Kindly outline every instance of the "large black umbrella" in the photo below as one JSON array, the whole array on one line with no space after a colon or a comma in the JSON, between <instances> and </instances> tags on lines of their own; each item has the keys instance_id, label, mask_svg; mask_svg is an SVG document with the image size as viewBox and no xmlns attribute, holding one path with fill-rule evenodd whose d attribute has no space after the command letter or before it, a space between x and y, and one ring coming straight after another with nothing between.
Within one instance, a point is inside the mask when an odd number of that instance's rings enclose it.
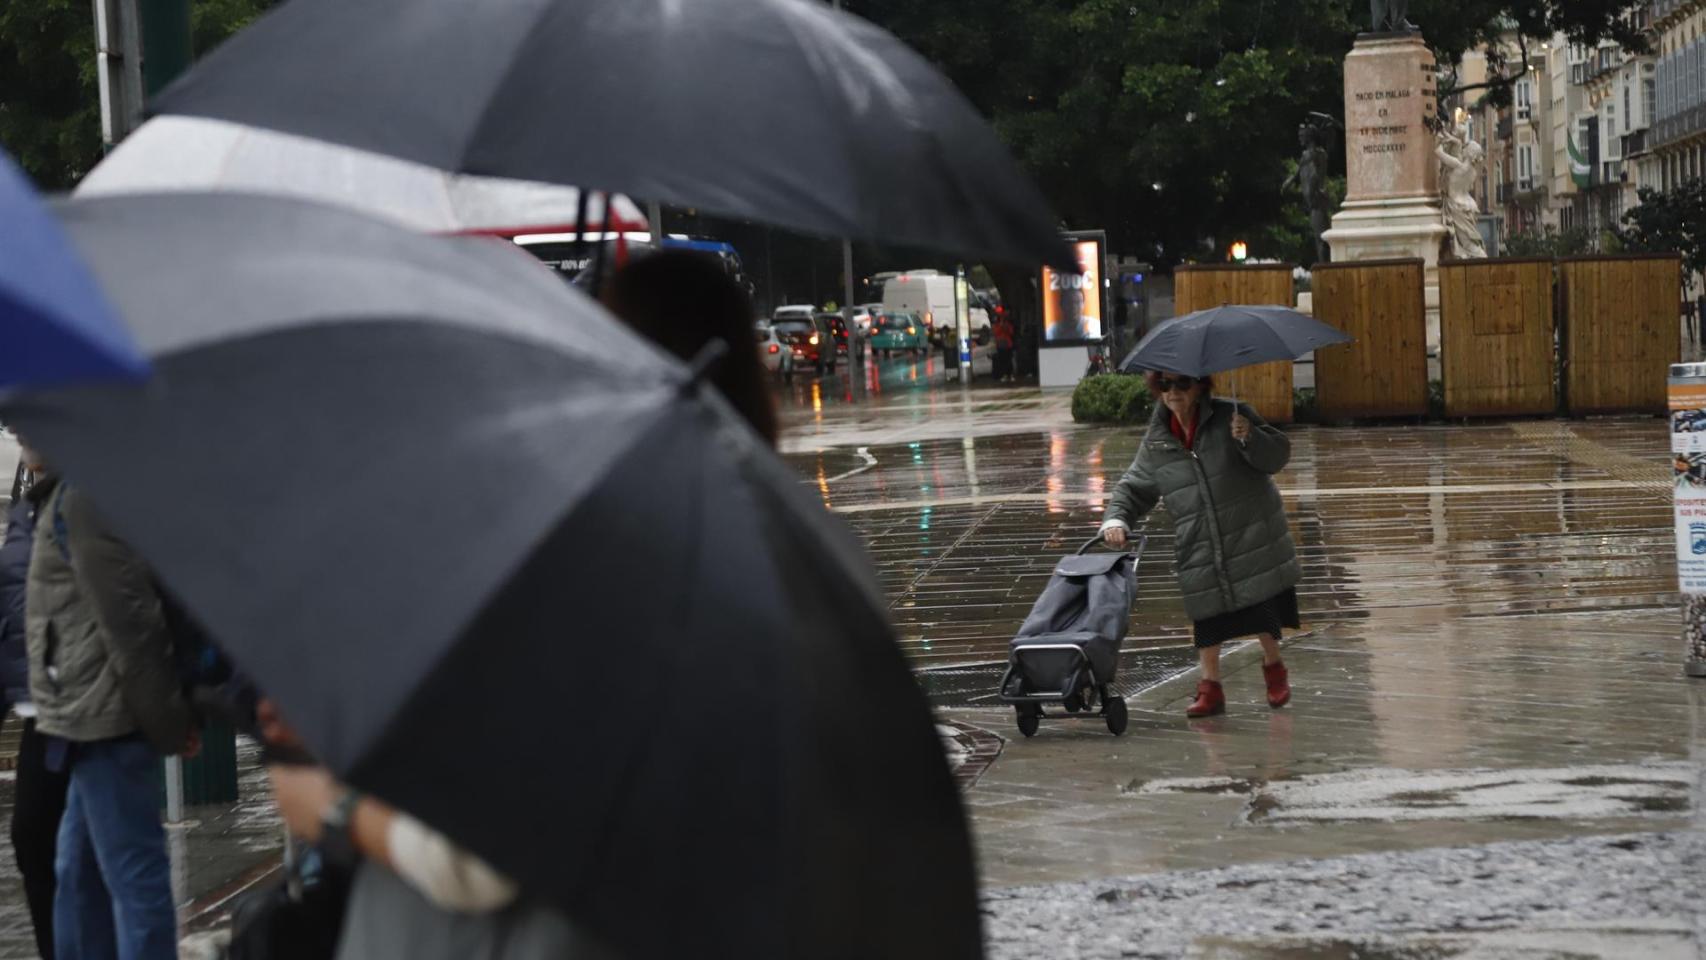
<instances>
[{"instance_id":1,"label":"large black umbrella","mask_svg":"<svg viewBox=\"0 0 1706 960\"><path fill-rule=\"evenodd\" d=\"M151 105L155 111L206 115L342 143L453 171L572 184L816 233L946 249L1013 261L1074 265L1045 202L985 121L952 85L914 51L867 21L803 0L529 0L294 0L264 17L206 58Z\"/></svg>"},{"instance_id":2,"label":"large black umbrella","mask_svg":"<svg viewBox=\"0 0 1706 960\"><path fill-rule=\"evenodd\" d=\"M1267 305L1225 305L1198 311L1167 322L1144 337L1119 365L1127 373L1156 370L1198 377L1260 363L1281 360L1293 360L1321 347L1352 341L1350 336L1309 316L1286 307Z\"/></svg>"},{"instance_id":3,"label":"large black umbrella","mask_svg":"<svg viewBox=\"0 0 1706 960\"><path fill-rule=\"evenodd\" d=\"M678 366L506 242L420 236L347 211L278 198L184 194L72 201L62 219L155 364L156 378L141 387L89 387L15 397L6 413L142 554L341 777L424 818L630 958L699 956L972 957L981 952L971 858L963 815L925 701L896 646L860 550L731 410Z\"/></svg>"}]
</instances>

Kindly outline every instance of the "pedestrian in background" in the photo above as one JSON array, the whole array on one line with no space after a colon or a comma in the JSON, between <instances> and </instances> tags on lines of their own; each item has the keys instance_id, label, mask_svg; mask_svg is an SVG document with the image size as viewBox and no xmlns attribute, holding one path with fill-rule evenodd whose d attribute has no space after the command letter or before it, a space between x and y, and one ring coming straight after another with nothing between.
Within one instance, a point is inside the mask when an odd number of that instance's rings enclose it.
<instances>
[{"instance_id":1,"label":"pedestrian in background","mask_svg":"<svg viewBox=\"0 0 1706 960\"><path fill-rule=\"evenodd\" d=\"M171 637L150 571L130 548L111 534L91 501L62 481L43 501L36 522L26 597L30 687L48 770L68 772L68 796L57 840L54 945L58 960L173 960L177 955L176 917L164 831L159 817L160 756L179 753L193 757L200 744L171 656Z\"/></svg>"},{"instance_id":2,"label":"pedestrian in background","mask_svg":"<svg viewBox=\"0 0 1706 960\"><path fill-rule=\"evenodd\" d=\"M27 445L21 451L23 478L7 517L4 540L0 547L0 699L0 717L10 710L23 721L17 760L10 836L39 955L50 960L54 957L53 914L57 837L69 781L65 772L47 770L44 739L36 729L35 710L30 700L26 618L26 594L35 523L40 504L53 491L57 480L43 474L43 463Z\"/></svg>"},{"instance_id":3,"label":"pedestrian in background","mask_svg":"<svg viewBox=\"0 0 1706 960\"><path fill-rule=\"evenodd\" d=\"M996 349L993 375L996 382L1010 382L1015 378L1014 362L1017 334L1012 322L1002 310L997 316L993 326L993 338Z\"/></svg>"},{"instance_id":4,"label":"pedestrian in background","mask_svg":"<svg viewBox=\"0 0 1706 960\"><path fill-rule=\"evenodd\" d=\"M1706 344L1706 292L1702 292L1695 300L1695 318L1696 342Z\"/></svg>"},{"instance_id":5,"label":"pedestrian in background","mask_svg":"<svg viewBox=\"0 0 1706 960\"><path fill-rule=\"evenodd\" d=\"M1290 440L1243 404L1212 397L1211 379L1151 372L1146 375L1150 391L1160 399L1134 462L1118 483L1105 514L1102 532L1109 546L1124 547L1131 526L1164 501L1175 527L1176 570L1204 676L1186 716L1196 718L1225 712L1219 660L1220 643L1253 634L1261 642L1268 703L1276 709L1289 702L1291 692L1279 645L1283 628L1300 626L1296 590L1301 574L1281 497L1272 477L1289 462Z\"/></svg>"}]
</instances>

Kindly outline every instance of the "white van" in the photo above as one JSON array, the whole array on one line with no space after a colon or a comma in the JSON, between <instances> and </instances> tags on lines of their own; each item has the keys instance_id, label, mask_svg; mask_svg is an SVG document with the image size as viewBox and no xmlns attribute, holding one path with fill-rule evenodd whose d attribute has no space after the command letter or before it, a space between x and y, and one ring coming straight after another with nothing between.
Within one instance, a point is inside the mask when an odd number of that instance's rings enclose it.
<instances>
[{"instance_id":1,"label":"white van","mask_svg":"<svg viewBox=\"0 0 1706 960\"><path fill-rule=\"evenodd\" d=\"M955 322L955 278L935 270L916 270L899 274L886 280L883 289L883 307L887 310L916 313L923 317L933 342L940 343L953 339ZM969 323L974 341L981 343L989 341L991 334L991 319L986 309L974 304L970 309Z\"/></svg>"}]
</instances>

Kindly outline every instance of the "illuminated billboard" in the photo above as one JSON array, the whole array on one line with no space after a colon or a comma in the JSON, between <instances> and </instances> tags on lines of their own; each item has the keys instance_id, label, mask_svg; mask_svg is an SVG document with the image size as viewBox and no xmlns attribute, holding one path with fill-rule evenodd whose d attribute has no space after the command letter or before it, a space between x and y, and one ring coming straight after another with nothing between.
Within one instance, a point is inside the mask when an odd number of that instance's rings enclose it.
<instances>
[{"instance_id":1,"label":"illuminated billboard","mask_svg":"<svg viewBox=\"0 0 1706 960\"><path fill-rule=\"evenodd\" d=\"M1076 256L1081 273L1059 272L1047 267L1042 270L1041 287L1043 298L1044 340L1050 344L1102 339L1105 328L1104 266L1105 260L1105 235L1100 232L1065 234Z\"/></svg>"}]
</instances>

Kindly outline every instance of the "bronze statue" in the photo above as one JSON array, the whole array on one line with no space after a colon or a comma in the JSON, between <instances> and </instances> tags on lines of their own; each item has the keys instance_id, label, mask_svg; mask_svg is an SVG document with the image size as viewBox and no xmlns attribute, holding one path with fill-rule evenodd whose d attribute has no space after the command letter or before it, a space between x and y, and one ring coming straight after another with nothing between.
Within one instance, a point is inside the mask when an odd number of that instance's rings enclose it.
<instances>
[{"instance_id":1,"label":"bronze statue","mask_svg":"<svg viewBox=\"0 0 1706 960\"><path fill-rule=\"evenodd\" d=\"M1319 262L1329 262L1331 250L1322 236L1331 225L1331 200L1326 189L1329 167L1323 129L1317 121L1310 119L1301 124L1298 129L1301 150L1296 171L1282 185L1282 192L1294 183L1298 185L1310 217L1311 229Z\"/></svg>"},{"instance_id":2,"label":"bronze statue","mask_svg":"<svg viewBox=\"0 0 1706 960\"><path fill-rule=\"evenodd\" d=\"M1371 0L1371 30L1376 33L1415 33L1418 28L1407 20L1408 0Z\"/></svg>"}]
</instances>

